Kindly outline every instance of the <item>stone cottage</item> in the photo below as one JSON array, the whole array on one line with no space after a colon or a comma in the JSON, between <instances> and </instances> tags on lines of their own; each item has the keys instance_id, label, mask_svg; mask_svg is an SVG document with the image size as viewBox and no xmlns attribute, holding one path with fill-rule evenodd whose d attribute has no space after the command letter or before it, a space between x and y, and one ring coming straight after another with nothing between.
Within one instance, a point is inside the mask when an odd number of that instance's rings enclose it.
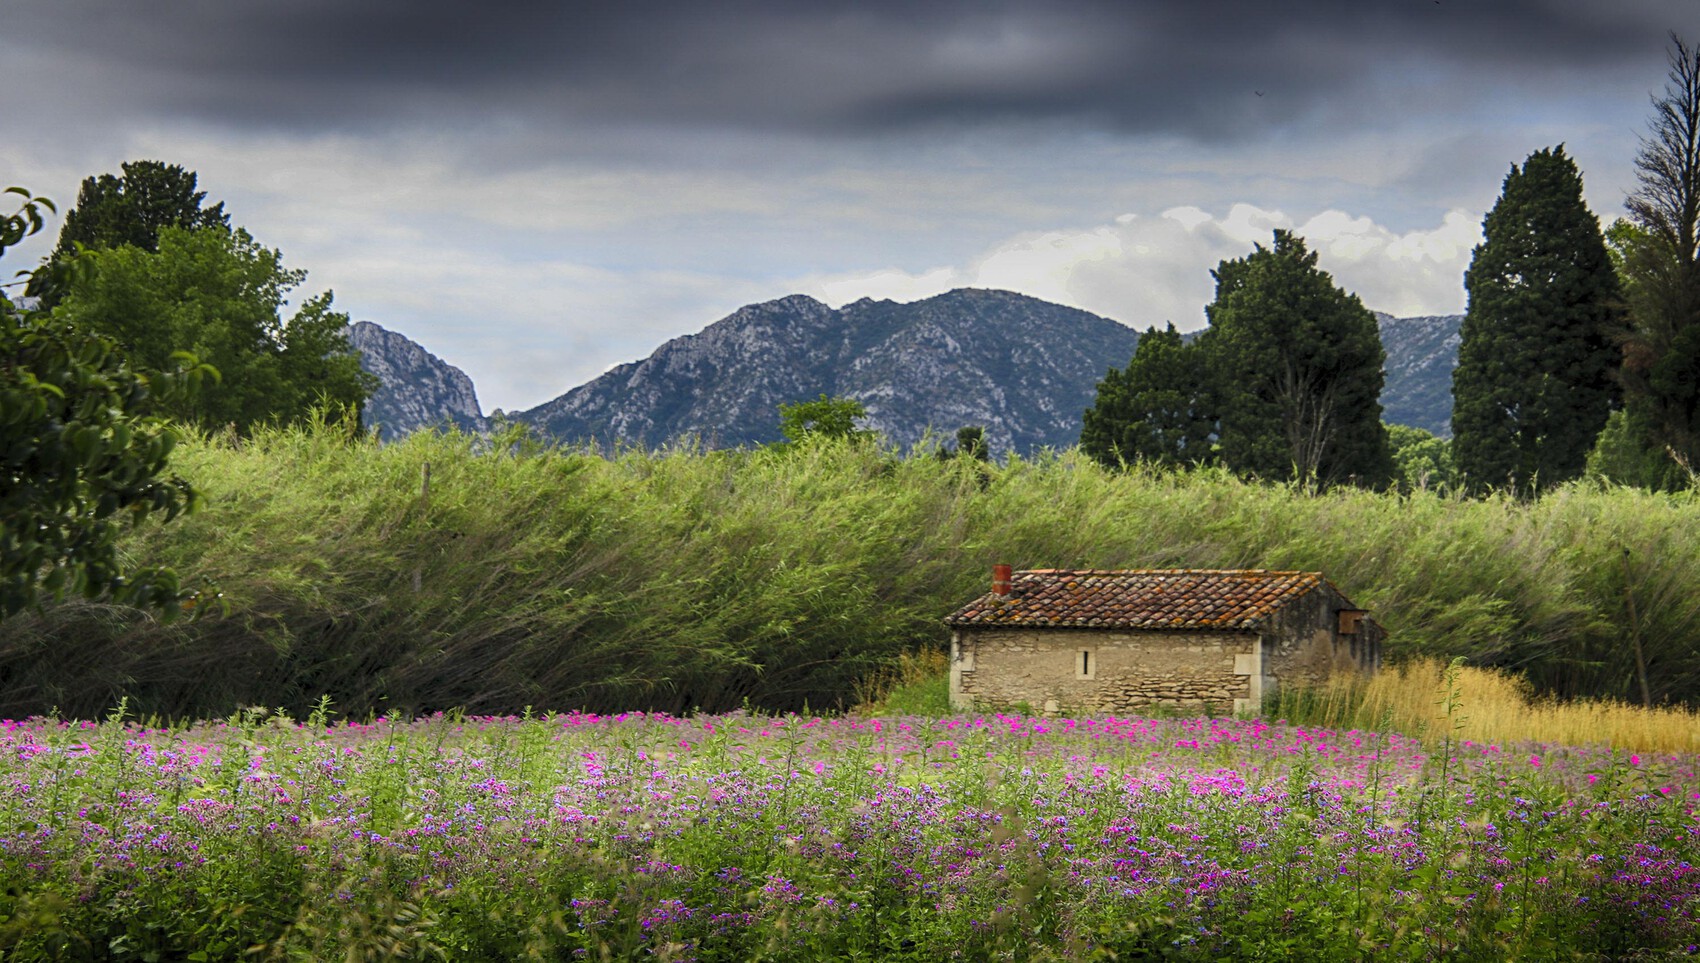
<instances>
[{"instance_id":1,"label":"stone cottage","mask_svg":"<svg viewBox=\"0 0 1700 963\"><path fill-rule=\"evenodd\" d=\"M1155 704L1205 711L1251 713L1280 686L1318 683L1337 671L1373 672L1379 665L1384 630L1319 573L1257 570L1012 570L994 566L992 590L944 619L952 631L950 692L953 708L1002 709L1024 704L1034 712L1113 713Z\"/></svg>"}]
</instances>

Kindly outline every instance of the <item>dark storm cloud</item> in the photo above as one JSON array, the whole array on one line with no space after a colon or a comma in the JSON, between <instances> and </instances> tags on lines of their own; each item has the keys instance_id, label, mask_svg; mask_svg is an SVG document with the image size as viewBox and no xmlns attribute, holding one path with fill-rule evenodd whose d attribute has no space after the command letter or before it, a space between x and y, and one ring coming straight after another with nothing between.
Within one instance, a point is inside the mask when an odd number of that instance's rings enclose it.
<instances>
[{"instance_id":1,"label":"dark storm cloud","mask_svg":"<svg viewBox=\"0 0 1700 963\"><path fill-rule=\"evenodd\" d=\"M995 121L1072 121L1118 130L1221 140L1296 121L1346 126L1399 104L1375 100L1378 72L1427 69L1442 75L1438 104L1407 104L1408 110L1441 109L1447 97L1467 98L1469 81L1572 84L1631 63L1657 62L1668 30L1700 34L1695 0L1329 0L1299 4L1268 0L950 3L645 0L585 4L533 1L476 5L460 0L155 0L8 0L0 35L0 69L15 110L21 83L44 108L167 116L263 128L357 130L508 122L580 132L614 124L864 134ZM5 63L26 47L55 68L50 76L7 77Z\"/></svg>"}]
</instances>

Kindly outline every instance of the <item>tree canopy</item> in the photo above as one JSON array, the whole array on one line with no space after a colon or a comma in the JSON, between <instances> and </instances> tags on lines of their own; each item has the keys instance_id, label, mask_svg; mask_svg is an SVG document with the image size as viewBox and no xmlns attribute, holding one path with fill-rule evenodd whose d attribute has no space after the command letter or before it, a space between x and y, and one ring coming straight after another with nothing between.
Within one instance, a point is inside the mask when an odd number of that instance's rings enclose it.
<instances>
[{"instance_id":1,"label":"tree canopy","mask_svg":"<svg viewBox=\"0 0 1700 963\"><path fill-rule=\"evenodd\" d=\"M47 264L30 282L28 293L39 298L44 307L54 307L66 286L62 278L50 283L80 249L96 250L132 246L156 252L160 230L168 226L189 228L230 227L222 202L204 208L205 192L197 190L197 174L182 167L148 159L121 164L122 175L103 174L84 178L74 207L67 212L54 250Z\"/></svg>"},{"instance_id":2,"label":"tree canopy","mask_svg":"<svg viewBox=\"0 0 1700 963\"><path fill-rule=\"evenodd\" d=\"M122 175L103 174L83 180L75 206L66 215L53 256L70 255L78 243L89 249L107 249L130 245L149 251L157 251L160 231L169 226L192 229L210 227L227 228L231 227L222 202L204 208L205 192L197 190L197 174L180 166L149 160L122 163Z\"/></svg>"},{"instance_id":3,"label":"tree canopy","mask_svg":"<svg viewBox=\"0 0 1700 963\"><path fill-rule=\"evenodd\" d=\"M779 405L780 431L789 444L798 444L807 439L836 439L854 441L871 438L877 433L870 430L857 428L854 422L867 415L863 405L854 399L828 396L823 392L817 399Z\"/></svg>"},{"instance_id":4,"label":"tree canopy","mask_svg":"<svg viewBox=\"0 0 1700 963\"><path fill-rule=\"evenodd\" d=\"M111 338L140 367L163 370L175 352L187 349L224 376L216 389L161 405L163 411L187 422L218 430L233 424L241 433L264 421L298 420L317 405L356 416L376 381L361 369L347 338L348 316L332 310L329 291L303 300L287 321L281 314L291 291L303 281L306 272L284 268L280 253L259 244L243 229L163 227L156 252L132 244L88 253L89 266L71 285L56 314L81 329Z\"/></svg>"},{"instance_id":5,"label":"tree canopy","mask_svg":"<svg viewBox=\"0 0 1700 963\"><path fill-rule=\"evenodd\" d=\"M1213 273L1217 283L1216 299L1206 309L1211 324L1196 341L1214 388L1220 458L1230 469L1267 478L1288 478L1307 483L1384 485L1394 474L1379 402L1385 356L1374 317L1355 296L1337 287L1299 236L1277 229L1270 248L1259 245L1245 258L1223 261Z\"/></svg>"},{"instance_id":6,"label":"tree canopy","mask_svg":"<svg viewBox=\"0 0 1700 963\"><path fill-rule=\"evenodd\" d=\"M178 436L163 419L143 413L153 401L192 396L202 379L213 373L189 356L179 354L163 372L133 368L112 341L40 311L21 311L0 295L0 539L0 618L73 594L111 599L172 614L187 597L173 572L163 568L128 569L116 548L122 521L136 524L155 512L169 520L194 506L197 493L181 478L163 475ZM43 225L40 211L51 203L15 187L7 192L25 198L20 208L0 221L0 253Z\"/></svg>"},{"instance_id":7,"label":"tree canopy","mask_svg":"<svg viewBox=\"0 0 1700 963\"><path fill-rule=\"evenodd\" d=\"M1578 477L1584 471L1587 455L1616 402L1614 335L1620 322L1618 282L1598 221L1583 202L1581 174L1561 146L1532 153L1521 168L1513 164L1500 198L1484 219L1484 240L1476 249L1464 280L1469 302L1462 328L1458 364L1453 374L1455 459L1466 484L1477 490L1500 487L1533 491Z\"/></svg>"},{"instance_id":8,"label":"tree canopy","mask_svg":"<svg viewBox=\"0 0 1700 963\"><path fill-rule=\"evenodd\" d=\"M1212 438L1218 426L1210 406L1209 377L1202 351L1186 344L1171 322L1162 332L1153 326L1142 335L1125 370L1111 368L1098 386L1094 405L1084 413L1080 444L1085 453L1107 467L1140 461L1175 466L1210 463L1214 458Z\"/></svg>"},{"instance_id":9,"label":"tree canopy","mask_svg":"<svg viewBox=\"0 0 1700 963\"><path fill-rule=\"evenodd\" d=\"M1388 423L1387 429L1391 454L1396 467L1399 481L1404 490L1449 489L1457 484L1457 474L1450 444L1447 439L1437 437L1425 429L1401 424Z\"/></svg>"}]
</instances>

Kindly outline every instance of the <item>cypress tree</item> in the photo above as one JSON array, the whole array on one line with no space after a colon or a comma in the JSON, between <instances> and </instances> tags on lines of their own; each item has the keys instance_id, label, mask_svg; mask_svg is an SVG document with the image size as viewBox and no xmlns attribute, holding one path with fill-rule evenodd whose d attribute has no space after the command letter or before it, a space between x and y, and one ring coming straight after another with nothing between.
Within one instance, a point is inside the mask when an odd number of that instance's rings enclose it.
<instances>
[{"instance_id":1,"label":"cypress tree","mask_svg":"<svg viewBox=\"0 0 1700 963\"><path fill-rule=\"evenodd\" d=\"M203 208L206 192L197 190L197 174L180 166L149 160L122 163L122 176L104 174L83 180L75 207L67 213L54 254L55 258L73 254L73 241L91 249L109 249L129 244L150 252L158 251L160 230L168 225L194 229L205 227L231 227L222 202Z\"/></svg>"},{"instance_id":2,"label":"cypress tree","mask_svg":"<svg viewBox=\"0 0 1700 963\"><path fill-rule=\"evenodd\" d=\"M1394 471L1379 401L1385 356L1374 317L1355 296L1337 287L1299 236L1277 229L1270 249L1260 245L1246 258L1222 262L1213 274L1217 281L1216 300L1206 308L1211 325L1197 341L1216 387L1220 458L1234 470L1271 479L1290 478L1309 484L1353 483L1378 486L1390 482Z\"/></svg>"},{"instance_id":3,"label":"cypress tree","mask_svg":"<svg viewBox=\"0 0 1700 963\"><path fill-rule=\"evenodd\" d=\"M109 174L88 177L82 182L75 207L67 212L50 262L60 269L51 268L32 278L26 293L39 297L44 308L56 307L63 292L47 280L60 275L63 266L75 255L79 246L92 250L112 249L130 245L148 252L158 252L160 230L170 226L192 229L215 227L229 230L230 224L222 202L203 208L206 192L197 190L197 174L182 167L149 160L122 163L120 177Z\"/></svg>"},{"instance_id":4,"label":"cypress tree","mask_svg":"<svg viewBox=\"0 0 1700 963\"><path fill-rule=\"evenodd\" d=\"M1171 322L1163 332L1153 326L1141 336L1128 366L1122 370L1111 368L1099 384L1094 406L1085 412L1080 444L1085 453L1110 469L1135 460L1174 466L1211 462L1213 458L1211 437L1216 426L1207 409L1206 376L1199 350L1186 344Z\"/></svg>"},{"instance_id":5,"label":"cypress tree","mask_svg":"<svg viewBox=\"0 0 1700 963\"><path fill-rule=\"evenodd\" d=\"M1452 390L1455 462L1466 484L1477 491L1498 486L1532 491L1580 476L1588 453L1617 400L1613 332L1620 318L1618 282L1597 219L1583 203L1581 174L1561 146L1531 154L1520 169L1514 165L1505 180L1501 197L1484 220L1484 235L1464 279L1469 300Z\"/></svg>"}]
</instances>

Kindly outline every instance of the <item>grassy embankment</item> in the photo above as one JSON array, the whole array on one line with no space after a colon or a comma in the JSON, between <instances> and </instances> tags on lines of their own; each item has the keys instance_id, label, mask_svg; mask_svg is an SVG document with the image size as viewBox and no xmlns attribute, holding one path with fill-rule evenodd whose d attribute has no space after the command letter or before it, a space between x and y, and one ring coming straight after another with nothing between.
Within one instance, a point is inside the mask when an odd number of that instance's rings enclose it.
<instances>
[{"instance_id":1,"label":"grassy embankment","mask_svg":"<svg viewBox=\"0 0 1700 963\"><path fill-rule=\"evenodd\" d=\"M168 527L143 527L126 544L131 555L216 581L230 614L165 624L97 604L74 603L0 625L0 717L48 711L98 717L125 695L136 710L178 718L221 717L239 705L269 705L300 716L323 694L352 717L385 710L507 712L529 705L556 710L826 709L852 704L904 654L936 650L946 638L938 619L983 589L993 560L1025 567L1252 567L1320 570L1390 628L1393 659L1459 656L1524 674L1539 692L1639 701L1634 643L1641 643L1654 702L1700 699L1700 502L1694 497L1570 485L1534 502L1340 490L1318 495L1211 473L1106 472L1072 452L990 469L836 445L791 451L627 453L611 458L574 452L483 451L468 437L422 435L380 448L321 430L289 430L235 444L205 439L180 448L175 467L207 493L205 509Z\"/></svg>"}]
</instances>

